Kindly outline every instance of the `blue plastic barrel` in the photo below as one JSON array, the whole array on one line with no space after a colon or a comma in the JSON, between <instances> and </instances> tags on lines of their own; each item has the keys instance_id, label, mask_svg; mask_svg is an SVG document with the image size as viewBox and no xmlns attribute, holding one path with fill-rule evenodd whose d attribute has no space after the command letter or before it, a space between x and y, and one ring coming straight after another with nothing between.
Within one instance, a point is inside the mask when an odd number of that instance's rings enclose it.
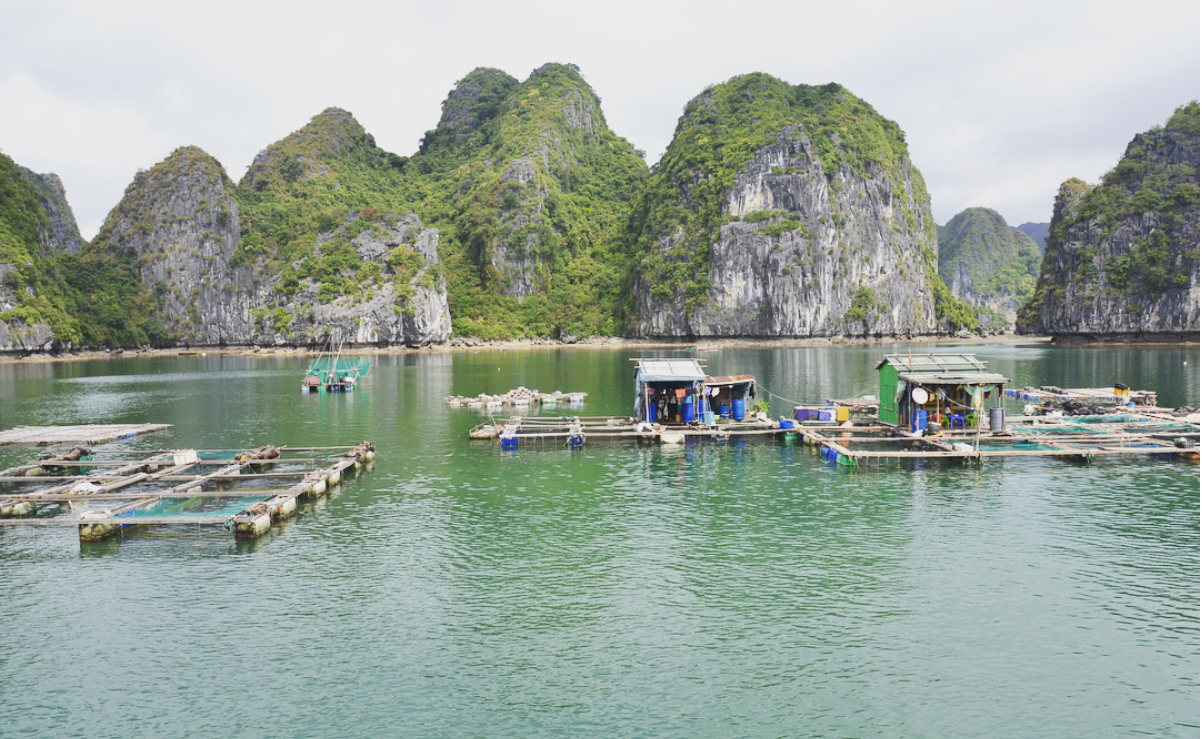
<instances>
[{"instance_id":1,"label":"blue plastic barrel","mask_svg":"<svg viewBox=\"0 0 1202 739\"><path fill-rule=\"evenodd\" d=\"M782 429L794 429L794 422L791 420L781 419L778 426Z\"/></svg>"},{"instance_id":2,"label":"blue plastic barrel","mask_svg":"<svg viewBox=\"0 0 1202 739\"><path fill-rule=\"evenodd\" d=\"M655 423L657 419L657 405L653 403L648 406L647 415L647 421L651 423Z\"/></svg>"},{"instance_id":3,"label":"blue plastic barrel","mask_svg":"<svg viewBox=\"0 0 1202 739\"><path fill-rule=\"evenodd\" d=\"M928 411L924 409L920 409L915 412L913 431L924 430L927 428L928 420Z\"/></svg>"},{"instance_id":4,"label":"blue plastic barrel","mask_svg":"<svg viewBox=\"0 0 1202 739\"><path fill-rule=\"evenodd\" d=\"M695 407L693 401L693 397L689 394L685 399L682 409L682 417L684 423L692 423L695 419Z\"/></svg>"},{"instance_id":5,"label":"blue plastic barrel","mask_svg":"<svg viewBox=\"0 0 1202 739\"><path fill-rule=\"evenodd\" d=\"M731 406L726 404L718 406L719 416L725 418L729 418L731 415Z\"/></svg>"},{"instance_id":6,"label":"blue plastic barrel","mask_svg":"<svg viewBox=\"0 0 1202 739\"><path fill-rule=\"evenodd\" d=\"M733 407L732 411L734 420L743 420L745 417L745 399L737 398L733 400Z\"/></svg>"}]
</instances>

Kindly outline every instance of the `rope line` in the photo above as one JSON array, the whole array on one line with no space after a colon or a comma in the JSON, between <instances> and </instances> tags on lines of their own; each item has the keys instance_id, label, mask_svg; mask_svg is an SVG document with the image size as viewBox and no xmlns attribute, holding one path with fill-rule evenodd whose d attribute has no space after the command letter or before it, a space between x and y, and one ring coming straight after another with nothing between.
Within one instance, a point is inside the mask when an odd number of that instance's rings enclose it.
<instances>
[{"instance_id":1,"label":"rope line","mask_svg":"<svg viewBox=\"0 0 1202 739\"><path fill-rule=\"evenodd\" d=\"M771 391L761 382L757 382L757 388L768 395L796 406L807 404L802 401L793 400L776 394ZM871 387L861 392L858 392L851 397L860 397L867 394L872 389Z\"/></svg>"},{"instance_id":2,"label":"rope line","mask_svg":"<svg viewBox=\"0 0 1202 739\"><path fill-rule=\"evenodd\" d=\"M758 389L770 396L795 405L804 405L801 401L792 400L776 394L767 389L761 382L756 382Z\"/></svg>"}]
</instances>

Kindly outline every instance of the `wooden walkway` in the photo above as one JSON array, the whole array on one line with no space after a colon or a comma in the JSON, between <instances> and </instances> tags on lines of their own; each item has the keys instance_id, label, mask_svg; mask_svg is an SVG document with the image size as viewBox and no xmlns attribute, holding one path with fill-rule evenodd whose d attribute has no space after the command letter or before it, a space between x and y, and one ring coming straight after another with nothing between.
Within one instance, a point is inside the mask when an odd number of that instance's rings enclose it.
<instances>
[{"instance_id":1,"label":"wooden walkway","mask_svg":"<svg viewBox=\"0 0 1202 739\"><path fill-rule=\"evenodd\" d=\"M895 427L884 424L869 426L802 426L796 431L806 443L820 447L825 457L841 465L856 466L865 461L916 459L954 459L981 462L986 459L1014 457L1061 457L1091 461L1096 457L1124 455L1164 455L1198 460L1199 429L1197 424L1169 423L1151 418L1141 422L1123 421L1083 424L1044 418L1043 426L1035 426L1028 422L1008 427L1005 432L969 431L945 432L939 437L909 435ZM1184 447L1178 445L1178 439L1187 442Z\"/></svg>"},{"instance_id":2,"label":"wooden walkway","mask_svg":"<svg viewBox=\"0 0 1202 739\"><path fill-rule=\"evenodd\" d=\"M121 439L131 438L143 434L170 428L172 424L117 424L113 425L36 426L20 426L4 431L0 431L0 445L22 444L43 445L62 443L98 444Z\"/></svg>"},{"instance_id":3,"label":"wooden walkway","mask_svg":"<svg viewBox=\"0 0 1202 739\"><path fill-rule=\"evenodd\" d=\"M79 459L83 450L78 449L0 472L0 484L9 487L23 483L55 481L51 484L26 493L0 492L0 526L77 526L81 541L98 541L120 533L125 527L151 525L220 525L241 539L260 537L275 522L283 521L297 511L297 498L321 496L340 483L343 475L374 459L375 447L366 441L353 447L311 447L294 451L331 451L326 457L291 457L289 448L266 445L251 451L222 451L223 460L201 460L195 451L125 452L131 459L100 462ZM155 515L149 510L168 500L178 499L201 509L207 501L223 498L231 500L218 515ZM258 481L271 477L300 478L288 488L238 488L247 479ZM85 475L45 475L77 468L83 464L94 468ZM276 465L299 468L262 473L255 470ZM64 503L70 507L71 515L53 515ZM126 501L113 507L96 506L107 501ZM217 470L203 472L198 468L217 465ZM179 484L158 487L167 481ZM317 462L326 465L312 469ZM115 492L130 487L130 492Z\"/></svg>"},{"instance_id":4,"label":"wooden walkway","mask_svg":"<svg viewBox=\"0 0 1202 739\"><path fill-rule=\"evenodd\" d=\"M478 440L498 440L503 448L513 448L520 442L561 442L578 448L586 441L647 441L661 443L676 443L687 438L723 439L734 436L779 436L786 432L777 421L761 420L747 420L740 422L720 422L714 426L699 424L655 424L638 421L632 417L610 416L597 416L591 417L569 416L559 417L543 416L539 417L513 417L502 423L481 424L471 430L468 437Z\"/></svg>"}]
</instances>

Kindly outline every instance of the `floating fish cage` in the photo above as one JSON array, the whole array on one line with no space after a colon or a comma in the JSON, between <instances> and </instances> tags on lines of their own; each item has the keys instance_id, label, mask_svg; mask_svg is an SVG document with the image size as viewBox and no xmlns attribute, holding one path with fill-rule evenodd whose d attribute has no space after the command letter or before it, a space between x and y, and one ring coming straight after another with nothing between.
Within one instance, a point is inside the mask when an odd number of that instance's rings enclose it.
<instances>
[{"instance_id":1,"label":"floating fish cage","mask_svg":"<svg viewBox=\"0 0 1202 739\"><path fill-rule=\"evenodd\" d=\"M81 541L99 541L122 533L131 527L158 525L219 526L239 539L255 539L296 512L299 498L318 498L338 486L344 475L360 470L375 459L375 447L367 441L351 447L281 447L266 445L250 450L180 450L98 452L78 447L0 472L0 526L77 526ZM20 490L30 483L40 486L30 491Z\"/></svg>"}]
</instances>

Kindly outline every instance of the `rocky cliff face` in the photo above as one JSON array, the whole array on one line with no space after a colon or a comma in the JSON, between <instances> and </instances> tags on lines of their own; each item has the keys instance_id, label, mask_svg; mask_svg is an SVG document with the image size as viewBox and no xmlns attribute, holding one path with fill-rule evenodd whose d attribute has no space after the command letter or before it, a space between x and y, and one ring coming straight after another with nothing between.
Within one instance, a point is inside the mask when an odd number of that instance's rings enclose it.
<instances>
[{"instance_id":1,"label":"rocky cliff face","mask_svg":"<svg viewBox=\"0 0 1202 739\"><path fill-rule=\"evenodd\" d=\"M985 208L970 208L954 216L946 225L939 228L939 273L954 295L975 308L981 330L998 332L1012 330L1018 310L1032 295L1038 274L1040 261L1038 247L1026 234L1010 228L1000 214Z\"/></svg>"},{"instance_id":2,"label":"rocky cliff face","mask_svg":"<svg viewBox=\"0 0 1202 739\"><path fill-rule=\"evenodd\" d=\"M363 221L359 212L332 233L318 235L319 247L330 251L350 249L358 263L358 271L370 275L336 298L323 291L322 283L307 279L296 293L286 285L275 284L271 301L276 307L251 312L259 323L259 335L276 343L323 343L327 338L338 344L422 345L446 341L451 329L445 281L439 266L437 230L424 228L416 215L375 217L374 222ZM277 294L287 295L286 302Z\"/></svg>"},{"instance_id":3,"label":"rocky cliff face","mask_svg":"<svg viewBox=\"0 0 1202 739\"><path fill-rule=\"evenodd\" d=\"M1048 244L1035 294L1018 316L1018 331L1030 334L1047 334L1066 339L1199 339L1199 120L1197 102L1179 109L1164 127L1135 136L1118 165L1096 187L1074 179L1063 184L1056 200Z\"/></svg>"},{"instance_id":4,"label":"rocky cliff face","mask_svg":"<svg viewBox=\"0 0 1202 739\"><path fill-rule=\"evenodd\" d=\"M230 265L240 236L239 206L233 196L234 186L219 163L197 147L181 147L149 170L140 171L106 221L92 245L109 253L128 255L145 288L153 293L165 331L187 344L212 345L251 343L251 310L266 296L255 286L250 268L235 269Z\"/></svg>"},{"instance_id":5,"label":"rocky cliff face","mask_svg":"<svg viewBox=\"0 0 1202 739\"><path fill-rule=\"evenodd\" d=\"M637 267L633 281L632 334L659 337L788 337L928 334L940 331L943 317L938 315L933 282L943 289L943 303L955 305L934 270L935 229L922 179L907 157L901 130L838 85L793 87L766 75L748 75L709 89L691 102L631 221Z\"/></svg>"},{"instance_id":6,"label":"rocky cliff face","mask_svg":"<svg viewBox=\"0 0 1202 739\"><path fill-rule=\"evenodd\" d=\"M256 297L250 336L258 343L291 344L323 343L328 336L336 342L423 345L447 340L451 326L445 281L437 252L438 231L425 229L405 205L402 175L407 160L377 148L374 139L347 111L331 108L314 117L307 125L260 152L235 191L242 210L242 237L230 263L252 267Z\"/></svg>"},{"instance_id":7,"label":"rocky cliff face","mask_svg":"<svg viewBox=\"0 0 1202 739\"><path fill-rule=\"evenodd\" d=\"M35 293L31 287L27 285L15 265L0 263L0 352L49 351L55 343L56 335L46 320L14 312L24 300L34 297Z\"/></svg>"},{"instance_id":8,"label":"rocky cliff face","mask_svg":"<svg viewBox=\"0 0 1202 739\"><path fill-rule=\"evenodd\" d=\"M46 245L57 252L75 254L80 251L84 242L80 234L76 220L66 197L65 188L60 178L55 173L39 174L20 166L21 173L34 188L42 199L42 205L48 217L48 230L46 234Z\"/></svg>"}]
</instances>

